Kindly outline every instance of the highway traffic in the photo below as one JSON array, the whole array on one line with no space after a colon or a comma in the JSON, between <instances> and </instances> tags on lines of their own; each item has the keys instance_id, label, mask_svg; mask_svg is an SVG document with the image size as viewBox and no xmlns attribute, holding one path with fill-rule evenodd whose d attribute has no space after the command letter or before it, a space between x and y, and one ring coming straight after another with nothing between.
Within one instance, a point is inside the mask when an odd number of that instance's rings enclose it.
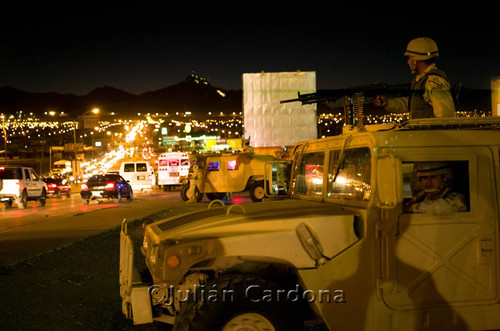
<instances>
[{"instance_id":1,"label":"highway traffic","mask_svg":"<svg viewBox=\"0 0 500 331\"><path fill-rule=\"evenodd\" d=\"M69 198L65 197L60 198L48 197L44 207L38 207L35 201L29 201L26 209L19 209L14 205L8 208L2 207L0 211L0 266L9 265L20 261L26 258L49 251L81 239L110 229L119 226L125 217L130 221L142 218L169 208L187 206L191 208L193 204L186 204L180 197L179 191L165 192L155 189L152 194L136 192L132 201L124 199L121 203L117 203L112 200L95 201L85 204L80 197L79 192L74 192ZM233 197L233 203L251 202L247 192ZM196 207L205 208L209 204L206 198Z\"/></svg>"},{"instance_id":2,"label":"highway traffic","mask_svg":"<svg viewBox=\"0 0 500 331\"><path fill-rule=\"evenodd\" d=\"M25 209L20 209L14 201L10 206L6 203L0 204L0 266L12 264L34 255L40 254L103 231L119 226L125 217L130 221L142 218L173 206L187 206L181 198L178 189L167 192L155 186L152 194L133 190L133 200L123 199L118 203L112 199L100 202L92 199L88 205L80 196L80 184L86 182L90 176L118 170L124 160L144 160L153 165L158 155L151 147L160 124L149 117L148 121L121 121L106 125L102 124L93 136L97 142L99 134L104 137L114 137L106 144L107 148L94 150L85 153L85 157L78 166L80 174L79 183L72 184L70 197L63 195L57 198L53 196L48 196L44 207L38 206L36 201L29 200ZM45 123L26 118L15 122L17 126L10 122L9 131L16 141L22 140L28 142L33 138L27 130L37 123ZM48 159L41 157L39 168L37 164L23 164L27 159L8 159L8 165L17 165L32 166L39 175L44 177L51 175L43 171L48 169L47 165L40 165ZM75 126L69 126L57 132L51 129L52 134L66 137L77 138L83 142L84 136L75 136ZM233 196L233 203L251 202L247 192ZM15 135L17 127L22 127L24 134L28 136L23 140L24 135ZM48 139L52 135L39 133L40 139ZM206 205L209 200L205 197L200 206ZM51 161L56 159L55 153L51 153ZM72 153L65 152L67 157L72 157ZM71 181L76 179L64 176ZM46 141L50 146L54 143ZM83 153L78 158L84 158Z\"/></svg>"}]
</instances>

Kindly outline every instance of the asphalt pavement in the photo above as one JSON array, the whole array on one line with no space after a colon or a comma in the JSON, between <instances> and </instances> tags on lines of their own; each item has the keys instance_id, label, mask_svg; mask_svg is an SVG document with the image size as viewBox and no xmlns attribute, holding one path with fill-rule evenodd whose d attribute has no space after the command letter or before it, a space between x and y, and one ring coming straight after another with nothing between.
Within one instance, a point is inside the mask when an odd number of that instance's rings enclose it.
<instances>
[{"instance_id":1,"label":"asphalt pavement","mask_svg":"<svg viewBox=\"0 0 500 331\"><path fill-rule=\"evenodd\" d=\"M92 201L90 205L84 205L76 192L68 199L47 198L46 207L37 207L30 204L27 209L19 210L15 206L1 211L3 222L2 231L0 231L0 266L10 265L28 258L69 244L92 235L121 226L123 219L131 221L145 217L173 206L181 206L186 203L180 199L178 192L164 192L158 191L151 195L144 193L137 193L132 201L125 200L120 203Z\"/></svg>"}]
</instances>

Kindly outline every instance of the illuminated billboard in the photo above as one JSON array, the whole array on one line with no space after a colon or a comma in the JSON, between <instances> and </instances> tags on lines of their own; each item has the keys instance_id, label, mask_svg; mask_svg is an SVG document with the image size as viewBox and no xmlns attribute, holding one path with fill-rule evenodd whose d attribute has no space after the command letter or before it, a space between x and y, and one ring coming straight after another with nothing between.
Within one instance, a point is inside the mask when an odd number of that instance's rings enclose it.
<instances>
[{"instance_id":1,"label":"illuminated billboard","mask_svg":"<svg viewBox=\"0 0 500 331\"><path fill-rule=\"evenodd\" d=\"M279 104L283 100L298 98L298 93L316 93L316 73L310 71L306 72L298 71L296 72L273 72L247 73L243 74L243 103L245 134L245 139L250 139L251 147L267 147L290 146L302 141L317 138L316 104L303 105L299 102Z\"/></svg>"}]
</instances>

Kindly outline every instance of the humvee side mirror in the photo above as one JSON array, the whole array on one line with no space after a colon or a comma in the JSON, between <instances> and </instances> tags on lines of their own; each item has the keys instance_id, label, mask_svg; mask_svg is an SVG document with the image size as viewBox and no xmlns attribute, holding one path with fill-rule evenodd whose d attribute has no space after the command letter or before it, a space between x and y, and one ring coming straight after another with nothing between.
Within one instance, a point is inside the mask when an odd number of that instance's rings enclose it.
<instances>
[{"instance_id":1,"label":"humvee side mirror","mask_svg":"<svg viewBox=\"0 0 500 331\"><path fill-rule=\"evenodd\" d=\"M379 208L394 208L395 206L403 201L402 165L400 160L396 158L391 154L380 154L377 159L376 170L376 188Z\"/></svg>"}]
</instances>

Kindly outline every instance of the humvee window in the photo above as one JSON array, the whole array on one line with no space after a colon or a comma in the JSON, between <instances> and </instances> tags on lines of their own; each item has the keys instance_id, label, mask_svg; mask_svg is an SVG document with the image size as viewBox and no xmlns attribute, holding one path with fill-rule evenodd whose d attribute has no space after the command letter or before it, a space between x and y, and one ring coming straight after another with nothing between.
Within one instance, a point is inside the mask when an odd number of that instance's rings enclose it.
<instances>
[{"instance_id":1,"label":"humvee window","mask_svg":"<svg viewBox=\"0 0 500 331\"><path fill-rule=\"evenodd\" d=\"M403 162L403 173L404 203L405 206L424 201L440 200L440 209L445 208L448 212L457 211L470 211L469 180L468 161L418 161L414 162ZM439 187L429 187L433 184L426 184L421 180L435 176L442 176ZM424 208L416 209L404 208L404 212L414 212L431 213ZM428 194L432 194L433 189L439 197L426 199L419 197ZM438 210L432 213L446 213ZM454 205L453 209L448 210L450 205Z\"/></svg>"},{"instance_id":2,"label":"humvee window","mask_svg":"<svg viewBox=\"0 0 500 331\"><path fill-rule=\"evenodd\" d=\"M219 171L219 162L209 162L208 165L208 170L211 171Z\"/></svg>"},{"instance_id":3,"label":"humvee window","mask_svg":"<svg viewBox=\"0 0 500 331\"><path fill-rule=\"evenodd\" d=\"M227 169L230 170L237 170L237 161L235 160L228 160L227 163Z\"/></svg>"},{"instance_id":4,"label":"humvee window","mask_svg":"<svg viewBox=\"0 0 500 331\"><path fill-rule=\"evenodd\" d=\"M321 197L322 193L323 178L324 152L319 152L317 153L308 153L303 155L297 169L292 189L292 194L298 194L310 196L317 196Z\"/></svg>"},{"instance_id":5,"label":"humvee window","mask_svg":"<svg viewBox=\"0 0 500 331\"><path fill-rule=\"evenodd\" d=\"M371 192L370 178L371 166L371 161L370 150L367 148L359 148L346 150L342 153L339 151L332 151L330 155L330 165L328 175L327 197L356 200L369 200Z\"/></svg>"}]
</instances>

